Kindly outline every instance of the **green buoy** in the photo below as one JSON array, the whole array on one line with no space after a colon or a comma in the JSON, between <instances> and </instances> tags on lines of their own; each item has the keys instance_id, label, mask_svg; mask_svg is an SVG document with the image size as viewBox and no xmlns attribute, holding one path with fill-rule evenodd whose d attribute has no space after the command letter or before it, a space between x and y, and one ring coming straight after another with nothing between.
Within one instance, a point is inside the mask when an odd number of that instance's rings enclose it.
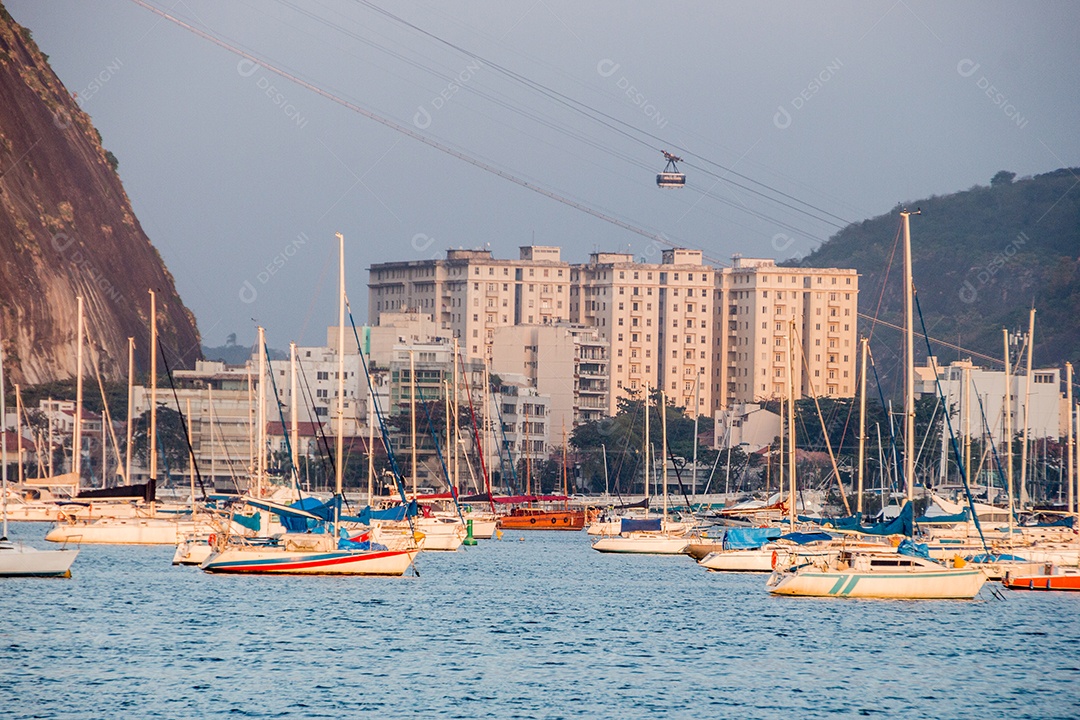
<instances>
[{"instance_id":1,"label":"green buoy","mask_svg":"<svg viewBox=\"0 0 1080 720\"><path fill-rule=\"evenodd\" d=\"M473 519L466 520L466 536L463 542L464 546L473 546L477 545L477 540L473 536Z\"/></svg>"}]
</instances>

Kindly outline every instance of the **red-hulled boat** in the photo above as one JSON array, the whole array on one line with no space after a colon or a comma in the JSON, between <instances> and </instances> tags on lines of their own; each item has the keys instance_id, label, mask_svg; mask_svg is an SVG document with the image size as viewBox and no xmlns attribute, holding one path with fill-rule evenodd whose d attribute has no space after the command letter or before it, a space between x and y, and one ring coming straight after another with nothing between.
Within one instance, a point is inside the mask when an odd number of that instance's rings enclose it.
<instances>
[{"instance_id":1,"label":"red-hulled boat","mask_svg":"<svg viewBox=\"0 0 1080 720\"><path fill-rule=\"evenodd\" d=\"M1048 565L1043 573L1033 574L1027 572L1015 574L1011 571L1007 573L1003 583L1006 587L1015 590L1042 590L1065 591L1080 591L1080 567L1064 567Z\"/></svg>"}]
</instances>

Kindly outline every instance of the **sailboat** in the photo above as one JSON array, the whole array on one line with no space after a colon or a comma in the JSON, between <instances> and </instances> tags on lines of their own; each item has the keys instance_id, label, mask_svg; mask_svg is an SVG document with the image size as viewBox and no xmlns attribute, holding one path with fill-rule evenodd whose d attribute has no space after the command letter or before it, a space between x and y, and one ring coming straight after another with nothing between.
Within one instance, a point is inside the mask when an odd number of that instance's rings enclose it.
<instances>
[{"instance_id":1,"label":"sailboat","mask_svg":"<svg viewBox=\"0 0 1080 720\"><path fill-rule=\"evenodd\" d=\"M232 543L228 537L216 538L215 550L199 567L210 573L277 574L332 574L401 576L413 564L418 548L392 550L369 541L357 542L339 537L341 530L340 501L343 496L345 369L344 351L346 294L345 285L344 236L338 232L339 250L339 291L337 423L335 475L336 484L334 500L327 504L332 514L329 520L315 515L317 520L322 520L323 533L287 533L255 542L246 542L241 538Z\"/></svg>"},{"instance_id":2,"label":"sailboat","mask_svg":"<svg viewBox=\"0 0 1080 720\"><path fill-rule=\"evenodd\" d=\"M0 576L53 576L70 577L70 568L78 554L78 550L65 549L44 551L8 540L8 480L6 410L2 342L0 342L0 492L2 508L2 534L0 534Z\"/></svg>"},{"instance_id":3,"label":"sailboat","mask_svg":"<svg viewBox=\"0 0 1080 720\"><path fill-rule=\"evenodd\" d=\"M68 515L60 520L46 535L46 541L62 543L103 544L175 545L188 535L217 532L219 523L214 518L196 513L194 506L188 515L181 506L170 507L163 513L155 499L157 475L157 446L156 423L157 412L156 357L157 352L156 293L150 289L150 329L151 385L149 447L150 465L148 482L144 485L127 486L80 493L79 498L92 501L98 498L119 498L129 501L133 493L142 499L142 503L132 505L128 502L118 503L105 514L80 516ZM79 419L75 423L74 466L77 477L81 471ZM82 392L80 379L77 386L76 414L80 413ZM79 371L80 378L82 365L80 348ZM80 329L82 314L80 301Z\"/></svg>"},{"instance_id":4,"label":"sailboat","mask_svg":"<svg viewBox=\"0 0 1080 720\"><path fill-rule=\"evenodd\" d=\"M896 550L845 550L803 559L798 553L786 554L766 583L771 594L819 597L848 597L914 599L973 599L987 579L980 570L961 566L949 568L932 560L909 540ZM910 212L904 209L901 213L904 242L905 357L905 433L904 474L907 485L907 511L913 509L915 474L914 436L915 432L913 299L910 225Z\"/></svg>"},{"instance_id":5,"label":"sailboat","mask_svg":"<svg viewBox=\"0 0 1080 720\"><path fill-rule=\"evenodd\" d=\"M599 552L612 553L682 555L692 538L686 534L685 527L681 526L676 530L668 527L668 498L667 493L668 479L667 470L669 462L667 447L667 429L666 394L661 391L662 455L663 513L661 518L637 520L626 518L621 519L619 535L603 537L593 542L592 548ZM648 419L648 399L646 398L645 412ZM649 444L649 437L646 429L645 444ZM648 465L646 459L646 474Z\"/></svg>"}]
</instances>

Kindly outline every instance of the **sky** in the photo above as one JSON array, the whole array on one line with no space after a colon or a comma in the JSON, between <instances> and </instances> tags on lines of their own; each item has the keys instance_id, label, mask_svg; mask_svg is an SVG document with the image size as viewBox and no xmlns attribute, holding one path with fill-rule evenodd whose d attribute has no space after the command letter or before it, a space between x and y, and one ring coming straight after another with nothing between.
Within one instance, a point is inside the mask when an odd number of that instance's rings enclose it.
<instances>
[{"instance_id":1,"label":"sky","mask_svg":"<svg viewBox=\"0 0 1080 720\"><path fill-rule=\"evenodd\" d=\"M1002 168L1024 176L1079 164L1080 4L1061 2L697 2L675 3L558 0L399 2L352 0L145 0L260 60L257 65L127 0L6 0L9 11L32 35L120 162L119 171L140 222L165 261L208 346L222 344L231 332L248 345L261 323L272 347L325 344L326 326L336 322L336 231L347 237L347 289L358 324L367 320L367 268L373 263L441 257L450 247L487 247L500 258L516 258L521 244L559 245L570 262L584 262L594 250L625 250L654 262L665 243L703 249L707 258L728 262L732 254L783 259L805 255L847 223L890 212L899 203L985 184ZM664 240L644 236L521 186L280 76L276 69L474 161ZM662 148L684 156L685 189L657 189L654 174L664 168Z\"/></svg>"}]
</instances>

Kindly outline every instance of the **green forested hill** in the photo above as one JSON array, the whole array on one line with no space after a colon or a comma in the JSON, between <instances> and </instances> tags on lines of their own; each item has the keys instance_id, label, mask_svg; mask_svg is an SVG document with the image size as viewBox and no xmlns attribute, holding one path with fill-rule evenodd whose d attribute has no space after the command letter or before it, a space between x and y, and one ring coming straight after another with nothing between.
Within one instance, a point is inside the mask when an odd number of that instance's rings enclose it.
<instances>
[{"instance_id":1,"label":"green forested hill","mask_svg":"<svg viewBox=\"0 0 1080 720\"><path fill-rule=\"evenodd\" d=\"M922 214L911 218L914 278L930 335L997 358L1002 356L1001 327L1026 327L1030 305L1036 306L1035 365L1051 366L1080 361L1080 169L1064 169L1015 181L1013 173L1002 171L989 184L953 194L909 201L909 209L921 208ZM896 241L901 222L896 208L890 213L848 226L797 264L813 267L849 267L860 271L860 312L899 324L902 317L902 253ZM874 354L889 357L898 346L897 332L879 326L874 335ZM957 357L958 352L937 346L934 351L945 363ZM988 365L988 360L975 358L977 364Z\"/></svg>"}]
</instances>

